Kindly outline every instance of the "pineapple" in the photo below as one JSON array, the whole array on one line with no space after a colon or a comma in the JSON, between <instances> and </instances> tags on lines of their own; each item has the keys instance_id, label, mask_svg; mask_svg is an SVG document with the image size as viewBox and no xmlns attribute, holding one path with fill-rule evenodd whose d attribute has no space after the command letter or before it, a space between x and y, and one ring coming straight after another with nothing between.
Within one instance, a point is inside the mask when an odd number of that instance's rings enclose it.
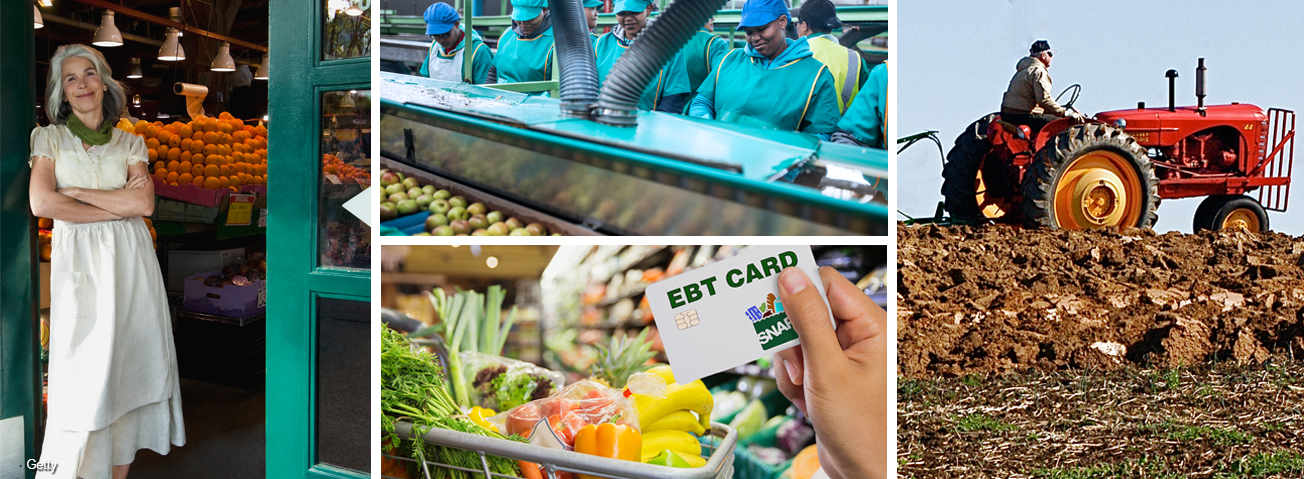
<instances>
[{"instance_id":1,"label":"pineapple","mask_svg":"<svg viewBox=\"0 0 1304 479\"><path fill-rule=\"evenodd\" d=\"M653 358L656 353L650 350L651 342L645 340L649 330L645 328L637 337L632 339L627 336L619 337L613 335L610 346L598 345L597 359L593 366L593 380L617 389L624 388L629 377L634 374L648 369L647 361Z\"/></svg>"}]
</instances>

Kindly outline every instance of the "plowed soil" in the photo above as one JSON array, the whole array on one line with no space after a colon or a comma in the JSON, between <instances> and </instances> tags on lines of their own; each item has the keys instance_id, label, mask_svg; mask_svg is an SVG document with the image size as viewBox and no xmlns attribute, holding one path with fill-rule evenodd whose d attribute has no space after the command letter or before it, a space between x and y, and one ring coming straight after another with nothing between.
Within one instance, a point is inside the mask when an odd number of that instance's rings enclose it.
<instances>
[{"instance_id":1,"label":"plowed soil","mask_svg":"<svg viewBox=\"0 0 1304 479\"><path fill-rule=\"evenodd\" d=\"M1273 356L1261 364L1241 365L1230 362L1207 362L1196 367L1168 369L1122 368L1109 371L1035 371L958 378L900 379L898 393L898 476L902 478L1155 479L1236 479L1247 478L1298 479L1304 476L1304 362Z\"/></svg>"},{"instance_id":2,"label":"plowed soil","mask_svg":"<svg viewBox=\"0 0 1304 479\"><path fill-rule=\"evenodd\" d=\"M1249 365L1262 363L1275 353L1286 358L1304 358L1304 239L1280 234L1221 233L1157 234L1151 230L1079 231L1027 230L1001 226L978 227L902 226L898 227L898 354L900 375L910 378L932 378L1036 370L1110 370L1128 367L1172 368L1212 361Z\"/></svg>"}]
</instances>

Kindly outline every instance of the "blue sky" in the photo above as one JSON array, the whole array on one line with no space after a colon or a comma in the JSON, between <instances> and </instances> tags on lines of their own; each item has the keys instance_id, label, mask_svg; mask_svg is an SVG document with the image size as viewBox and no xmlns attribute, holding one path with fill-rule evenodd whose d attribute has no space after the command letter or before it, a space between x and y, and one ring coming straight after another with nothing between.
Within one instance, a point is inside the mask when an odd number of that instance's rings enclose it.
<instances>
[{"instance_id":1,"label":"blue sky","mask_svg":"<svg viewBox=\"0 0 1304 479\"><path fill-rule=\"evenodd\" d=\"M898 1L897 48L897 136L937 129L947 151L963 128L985 114L999 110L1001 98L1017 63L1036 39L1046 39L1057 51L1050 70L1056 93L1076 82L1083 86L1076 107L1088 115L1101 111L1134 108L1139 100L1151 107L1167 105L1167 69L1178 69L1176 104L1195 105L1194 82L1197 59L1204 56L1207 69L1207 104L1248 103L1264 108L1278 107L1304 114L1304 2L1269 1L1101 1L1079 2L1013 0L1009 1ZM931 216L941 198L941 159L932 144L918 144L897 157L897 207L909 216ZM1272 229L1294 235L1304 235L1304 165L1297 164L1290 204L1286 213L1268 212ZM1201 199L1163 200L1155 230L1191 232L1192 216ZM1296 163L1304 163L1304 154L1296 141Z\"/></svg>"}]
</instances>

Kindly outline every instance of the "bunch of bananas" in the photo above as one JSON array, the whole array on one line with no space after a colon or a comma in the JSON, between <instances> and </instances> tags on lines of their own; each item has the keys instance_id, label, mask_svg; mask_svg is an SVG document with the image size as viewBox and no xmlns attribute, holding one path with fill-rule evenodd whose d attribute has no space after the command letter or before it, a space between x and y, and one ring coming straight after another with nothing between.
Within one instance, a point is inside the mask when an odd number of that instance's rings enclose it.
<instances>
[{"instance_id":1,"label":"bunch of bananas","mask_svg":"<svg viewBox=\"0 0 1304 479\"><path fill-rule=\"evenodd\" d=\"M648 462L668 451L672 451L684 459L691 468L705 465L705 459L701 457L701 445L696 438L708 431L713 402L712 396L700 380L684 385L676 384L669 366L661 365L646 371L664 379L667 385L664 397L655 397L639 394L633 394L639 414L640 428L642 432L642 462Z\"/></svg>"}]
</instances>

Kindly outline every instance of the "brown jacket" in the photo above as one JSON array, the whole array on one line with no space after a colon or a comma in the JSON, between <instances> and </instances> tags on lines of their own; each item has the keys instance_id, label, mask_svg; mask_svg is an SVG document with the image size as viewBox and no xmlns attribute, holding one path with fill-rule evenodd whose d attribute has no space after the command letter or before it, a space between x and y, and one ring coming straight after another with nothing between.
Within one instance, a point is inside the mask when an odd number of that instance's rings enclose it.
<instances>
[{"instance_id":1,"label":"brown jacket","mask_svg":"<svg viewBox=\"0 0 1304 479\"><path fill-rule=\"evenodd\" d=\"M1066 109L1057 103L1051 95L1052 87L1052 81L1043 63L1037 59L1030 56L1024 58L1020 61L1005 93L1002 104L1002 111L1010 113L1047 113L1059 116L1066 116Z\"/></svg>"}]
</instances>

